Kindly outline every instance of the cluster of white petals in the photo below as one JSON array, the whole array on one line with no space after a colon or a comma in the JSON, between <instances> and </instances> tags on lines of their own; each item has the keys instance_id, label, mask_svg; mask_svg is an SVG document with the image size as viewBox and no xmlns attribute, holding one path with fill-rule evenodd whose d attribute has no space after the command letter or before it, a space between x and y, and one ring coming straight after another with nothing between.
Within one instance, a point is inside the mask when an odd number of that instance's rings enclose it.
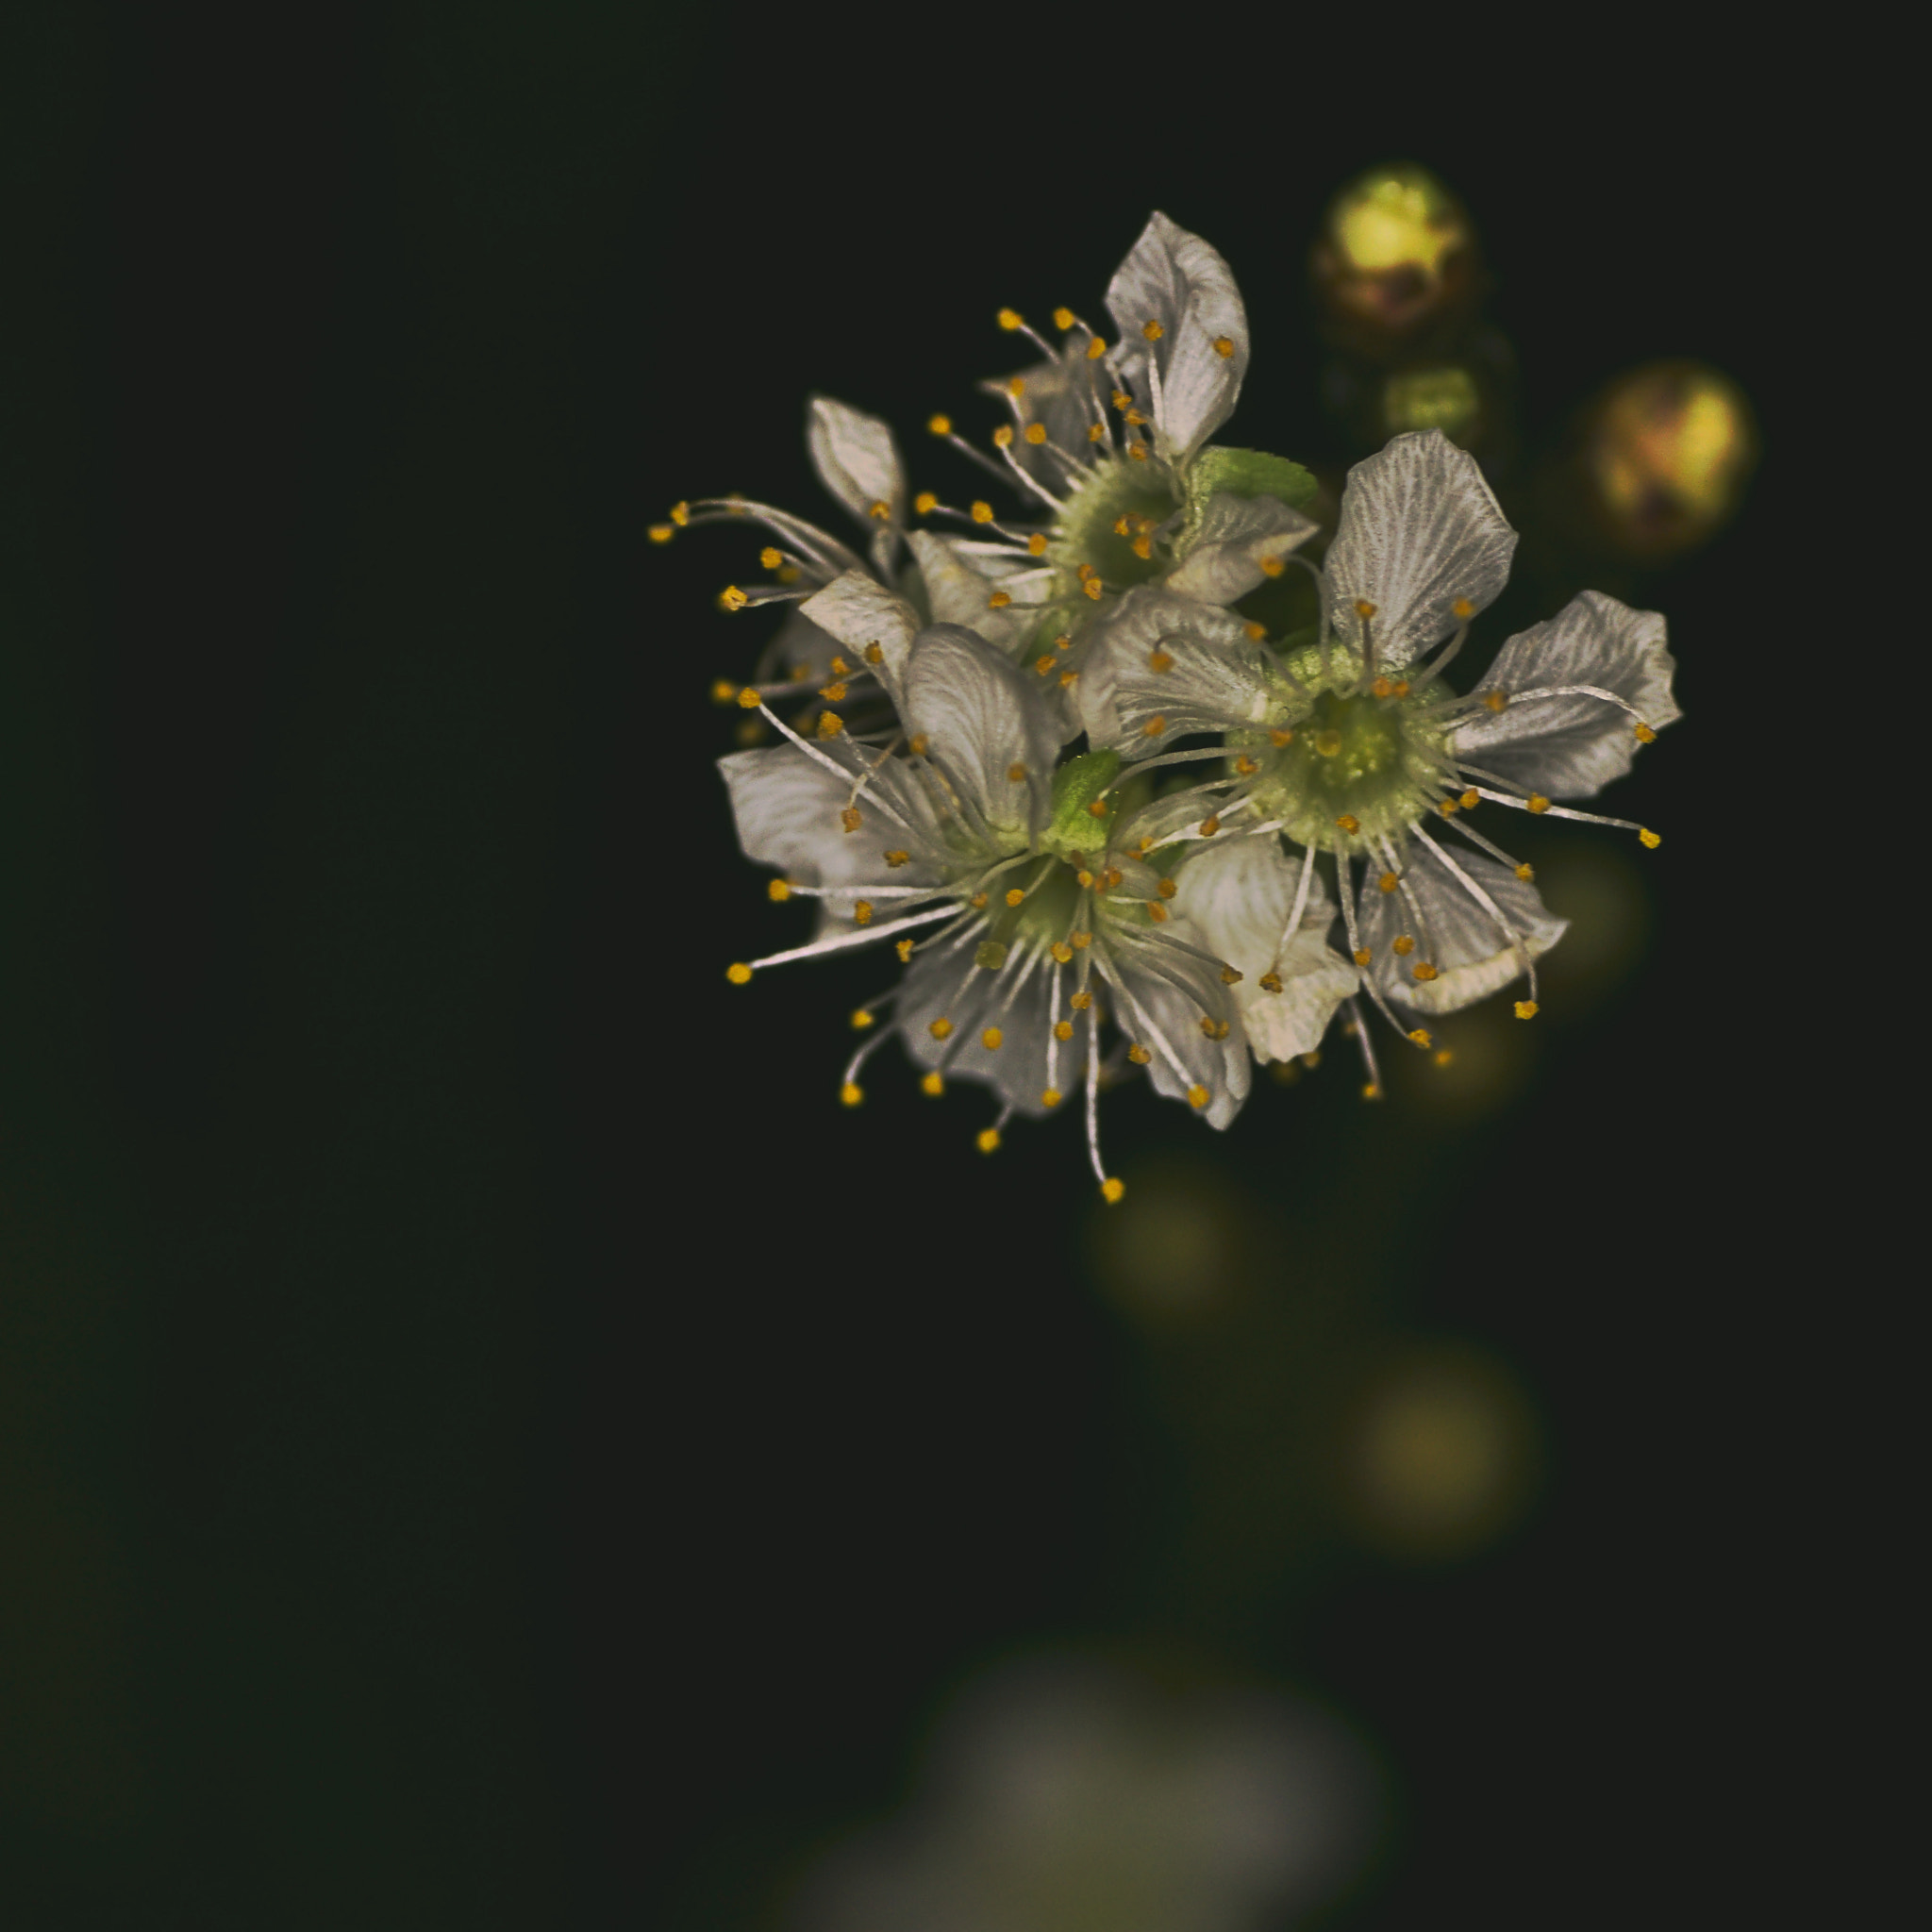
<instances>
[{"instance_id":1,"label":"cluster of white petals","mask_svg":"<svg viewBox=\"0 0 1932 1932\"><path fill-rule=\"evenodd\" d=\"M1676 717L1662 619L1591 592L1506 643L1479 688L1457 697L1441 676L1477 616L1504 589L1516 540L1474 459L1434 431L1399 437L1350 473L1335 535L1319 565L1308 559L1310 477L1292 462L1208 441L1233 412L1250 351L1245 313L1228 267L1209 245L1156 214L1108 288L1112 342L1064 308L1058 349L1007 310L1041 359L984 386L1011 410L986 454L936 416L929 428L1011 487L1020 514L911 496L892 432L880 421L824 396L810 403L808 443L820 478L868 533L861 551L788 512L735 497L679 507L654 536L709 521L761 525L771 585L724 592L727 608L783 600L790 614L738 702L763 714L782 741L721 759L746 857L776 870L772 897L816 896L820 928L810 942L730 969L741 983L760 967L888 943L905 967L898 986L854 1014L863 1039L841 1085L851 1104L867 1057L896 1036L936 1093L953 1077L990 1086L1001 1109L979 1141L990 1152L1008 1119L1080 1105L1094 1172L1109 1200L1121 1194L1098 1150L1097 1093L1131 1069L1224 1127L1247 1095L1251 1064L1311 1054L1344 1003L1376 1081L1360 991L1415 1045L1432 1043L1423 1024L1526 977L1520 1016L1536 1012L1536 960L1562 933L1522 864L1467 823L1481 800L1549 816L1594 819L1554 801L1586 797L1628 770L1635 749ZM1321 591L1321 624L1283 639L1228 607L1291 564L1309 570ZM958 535L912 526L909 516L957 521Z\"/></svg>"}]
</instances>

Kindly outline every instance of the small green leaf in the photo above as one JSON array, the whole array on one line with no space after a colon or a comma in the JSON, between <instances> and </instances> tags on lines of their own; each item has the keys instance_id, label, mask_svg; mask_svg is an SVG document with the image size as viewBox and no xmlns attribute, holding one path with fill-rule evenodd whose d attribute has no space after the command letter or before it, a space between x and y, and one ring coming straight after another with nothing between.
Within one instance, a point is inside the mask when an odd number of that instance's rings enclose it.
<instances>
[{"instance_id":1,"label":"small green leaf","mask_svg":"<svg viewBox=\"0 0 1932 1932\"><path fill-rule=\"evenodd\" d=\"M1190 469L1188 478L1191 498L1198 506L1219 491L1246 500L1265 494L1302 510L1315 496L1318 485L1311 473L1296 462L1263 452L1209 445L1199 453Z\"/></svg>"},{"instance_id":2,"label":"small green leaf","mask_svg":"<svg viewBox=\"0 0 1932 1932\"><path fill-rule=\"evenodd\" d=\"M1077 755L1059 767L1054 774L1052 816L1048 837L1050 843L1084 848L1096 843L1095 822L1088 808L1107 791L1121 769L1122 756L1111 749Z\"/></svg>"}]
</instances>

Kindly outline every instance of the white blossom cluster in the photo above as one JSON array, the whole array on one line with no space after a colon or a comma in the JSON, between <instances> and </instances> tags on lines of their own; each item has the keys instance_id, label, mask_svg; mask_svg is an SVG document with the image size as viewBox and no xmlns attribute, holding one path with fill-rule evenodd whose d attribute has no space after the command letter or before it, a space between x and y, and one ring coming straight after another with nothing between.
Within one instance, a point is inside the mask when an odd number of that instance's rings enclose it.
<instances>
[{"instance_id":1,"label":"white blossom cluster","mask_svg":"<svg viewBox=\"0 0 1932 1932\"><path fill-rule=\"evenodd\" d=\"M909 496L898 446L885 423L823 396L809 406L808 447L819 476L869 534L862 552L790 513L739 497L679 505L653 538L713 521L761 525L770 585L723 593L727 609L780 600L792 607L752 683L724 692L767 718L783 741L720 759L745 856L776 871L770 896L818 899L814 940L729 970L741 985L760 968L885 943L905 968L895 991L862 1005L841 1097L858 1105L864 1060L895 1035L935 1094L953 1077L991 1087L1001 1110L979 1142L991 1152L1012 1115L1048 1115L1083 1099L1090 1159L1108 1201L1123 1192L1099 1154L1097 1094L1132 1069L1224 1128L1248 1094L1251 1065L1311 1053L1344 1003L1378 1090L1361 994L1413 1045L1431 1047L1426 1022L1524 979L1518 1016L1537 1012L1536 960L1562 933L1522 864L1468 822L1478 803L1654 832L1555 804L1593 794L1676 716L1663 619L1591 591L1506 643L1480 687L1458 696L1441 675L1507 578L1516 541L1475 461L1435 431L1401 436L1351 472L1322 562L1310 560L1312 478L1287 459L1209 441L1234 410L1250 353L1245 311L1227 265L1208 244L1156 213L1108 287L1111 340L1063 308L1057 348L1008 309L999 320L1039 348L1037 364L984 385L1011 413L982 452L936 416L928 427L1011 490L1019 513ZM1230 607L1289 566L1308 570L1319 591L1320 624L1282 638Z\"/></svg>"}]
</instances>

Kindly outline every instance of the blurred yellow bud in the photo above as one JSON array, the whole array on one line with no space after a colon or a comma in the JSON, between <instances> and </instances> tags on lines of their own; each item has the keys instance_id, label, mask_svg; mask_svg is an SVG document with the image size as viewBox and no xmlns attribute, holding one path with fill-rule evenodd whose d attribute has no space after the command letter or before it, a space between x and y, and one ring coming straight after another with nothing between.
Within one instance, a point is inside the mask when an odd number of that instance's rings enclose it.
<instances>
[{"instance_id":1,"label":"blurred yellow bud","mask_svg":"<svg viewBox=\"0 0 1932 1932\"><path fill-rule=\"evenodd\" d=\"M1330 322L1345 334L1388 341L1407 337L1466 306L1474 287L1474 232L1461 205L1431 173L1414 164L1396 164L1369 171L1345 186L1332 201L1312 255L1315 285Z\"/></svg>"},{"instance_id":2,"label":"blurred yellow bud","mask_svg":"<svg viewBox=\"0 0 1932 1932\"><path fill-rule=\"evenodd\" d=\"M1464 368L1452 366L1404 371L1388 376L1383 384L1382 413L1386 436L1438 427L1452 441L1466 446L1474 441L1481 414L1481 399L1474 376Z\"/></svg>"}]
</instances>

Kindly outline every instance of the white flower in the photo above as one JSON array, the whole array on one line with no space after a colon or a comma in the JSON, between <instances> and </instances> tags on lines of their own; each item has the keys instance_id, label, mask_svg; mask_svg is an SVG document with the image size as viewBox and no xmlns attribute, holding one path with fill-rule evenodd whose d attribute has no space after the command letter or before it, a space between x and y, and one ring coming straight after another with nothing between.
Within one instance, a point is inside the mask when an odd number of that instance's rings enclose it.
<instances>
[{"instance_id":1,"label":"white flower","mask_svg":"<svg viewBox=\"0 0 1932 1932\"><path fill-rule=\"evenodd\" d=\"M822 720L816 742L793 732L766 710L788 742L721 758L746 856L780 870L773 896L811 895L822 901L821 931L812 942L730 969L741 984L757 969L891 940L909 969L898 990L860 1008L863 1028L890 1006L893 1024L863 1045L844 1075L843 1097L856 1105L859 1067L890 1032L899 1036L936 1093L950 1074L990 1084L1004 1102L999 1120L980 1140L990 1152L1010 1114L1054 1112L1076 1082L1084 1082L1090 1155L1109 1201L1122 1192L1100 1160L1096 1125L1103 1020L1117 1028L1128 1061L1144 1067L1158 1092L1185 1099L1217 1127L1230 1122L1248 1091L1248 1066L1229 991L1240 977L1170 906L1178 885L1147 862L1175 808L1124 814L1111 791L1122 761L1107 751L1055 767L1059 737L1049 705L1018 667L968 629L941 623L911 634L905 612L870 590L863 573L849 573L812 601L830 623L877 628L875 672L896 701L907 748L862 746Z\"/></svg>"},{"instance_id":2,"label":"white flower","mask_svg":"<svg viewBox=\"0 0 1932 1932\"><path fill-rule=\"evenodd\" d=\"M1186 889L1183 902L1213 944L1247 971L1291 868L1308 880L1317 852L1330 856L1350 951L1386 1017L1393 1000L1426 1015L1452 1011L1527 974L1523 1018L1537 1011L1535 961L1563 932L1530 885L1531 872L1467 823L1478 802L1634 829L1650 847L1657 836L1629 822L1563 808L1553 799L1586 796L1628 770L1635 749L1677 717L1662 619L1592 591L1507 643L1480 690L1458 699L1438 681L1477 613L1503 590L1515 541L1474 459L1432 431L1403 436L1352 471L1323 572L1324 624L1321 634L1280 656L1176 606L1123 607L1105 643L1106 741L1142 763L1215 755L1163 750L1180 733L1220 731L1233 766L1219 813L1231 828L1274 824L1291 850L1276 868L1251 857ZM1252 988L1241 1002L1259 1054L1301 1033L1301 1020L1270 1022ZM1288 1002L1299 1016L1313 1015L1340 980L1328 959L1304 955L1322 990ZM1478 849L1459 852L1425 828L1433 817ZM1279 929L1283 962L1304 937L1299 916ZM1416 1044L1430 1044L1425 1027L1402 1026Z\"/></svg>"}]
</instances>

